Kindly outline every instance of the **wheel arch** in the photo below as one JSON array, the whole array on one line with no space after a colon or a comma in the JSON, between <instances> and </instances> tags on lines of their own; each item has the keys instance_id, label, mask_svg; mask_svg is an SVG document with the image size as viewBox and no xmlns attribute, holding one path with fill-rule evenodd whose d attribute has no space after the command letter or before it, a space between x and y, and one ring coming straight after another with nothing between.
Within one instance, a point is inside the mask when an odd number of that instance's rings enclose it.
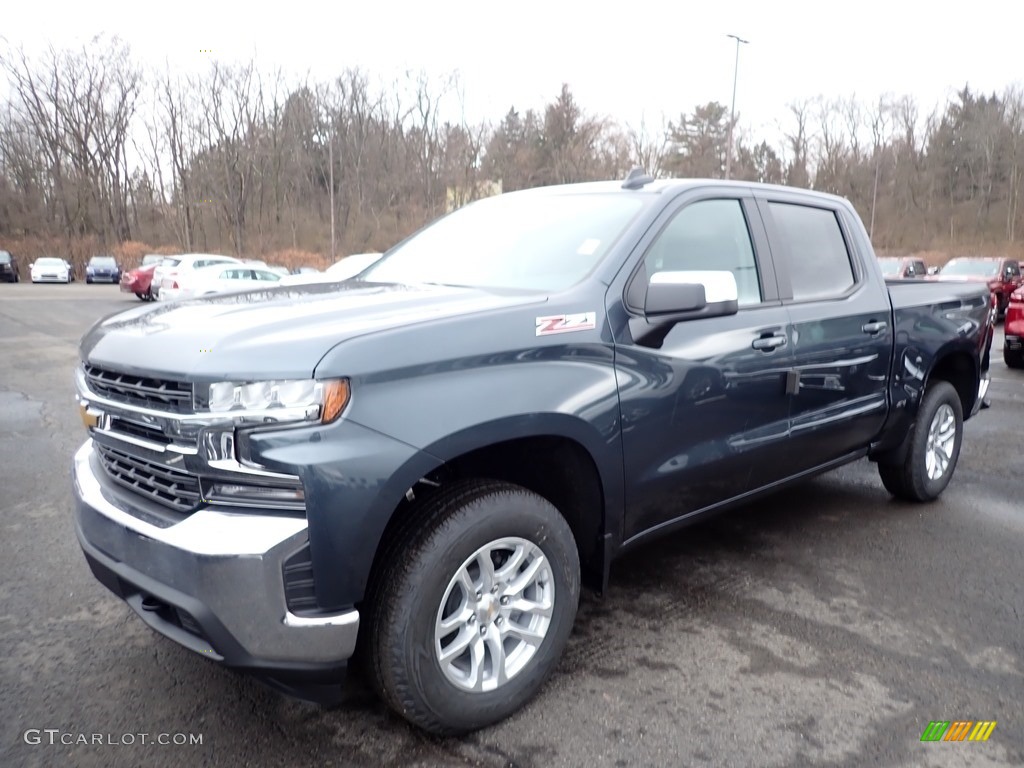
<instances>
[{"instance_id":1,"label":"wheel arch","mask_svg":"<svg viewBox=\"0 0 1024 768\"><path fill-rule=\"evenodd\" d=\"M608 460L594 450L593 438L586 436L587 424L571 428L572 417L549 421L547 430L528 429L523 419L508 419L451 435L424 449L424 453L439 459L437 465L395 499L390 514L373 544L374 555L366 583L378 572L389 541L418 510L420 504L447 483L470 478L508 482L535 492L555 506L566 520L576 540L585 584L600 592L606 584L612 549L610 543L621 539L622 482L620 461L616 463L620 473L608 472Z\"/></svg>"}]
</instances>

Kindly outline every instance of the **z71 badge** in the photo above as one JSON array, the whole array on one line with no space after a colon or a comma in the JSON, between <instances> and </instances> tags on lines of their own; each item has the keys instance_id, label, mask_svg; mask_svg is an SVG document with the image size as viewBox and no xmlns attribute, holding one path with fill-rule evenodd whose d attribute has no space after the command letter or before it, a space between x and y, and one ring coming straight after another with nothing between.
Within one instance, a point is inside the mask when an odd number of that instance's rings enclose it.
<instances>
[{"instance_id":1,"label":"z71 badge","mask_svg":"<svg viewBox=\"0 0 1024 768\"><path fill-rule=\"evenodd\" d=\"M582 313L555 315L536 318L536 336L540 336L595 329L596 327L596 312L586 312Z\"/></svg>"}]
</instances>

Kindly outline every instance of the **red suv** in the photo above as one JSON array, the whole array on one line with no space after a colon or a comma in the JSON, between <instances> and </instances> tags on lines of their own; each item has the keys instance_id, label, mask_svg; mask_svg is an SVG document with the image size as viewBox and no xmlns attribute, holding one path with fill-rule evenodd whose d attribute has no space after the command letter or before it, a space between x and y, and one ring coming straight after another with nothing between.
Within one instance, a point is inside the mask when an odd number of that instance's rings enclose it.
<instances>
[{"instance_id":1,"label":"red suv","mask_svg":"<svg viewBox=\"0 0 1024 768\"><path fill-rule=\"evenodd\" d=\"M961 257L952 259L941 269L936 278L940 280L949 279L964 279L981 282L986 282L996 298L997 308L997 317L1001 318L1005 315L1010 295L1024 284L1022 278L1020 265L1017 260L998 257Z\"/></svg>"},{"instance_id":2,"label":"red suv","mask_svg":"<svg viewBox=\"0 0 1024 768\"><path fill-rule=\"evenodd\" d=\"M1024 286L1011 294L1005 316L1004 331L1004 347L1003 354L1006 365L1011 368L1024 368Z\"/></svg>"}]
</instances>

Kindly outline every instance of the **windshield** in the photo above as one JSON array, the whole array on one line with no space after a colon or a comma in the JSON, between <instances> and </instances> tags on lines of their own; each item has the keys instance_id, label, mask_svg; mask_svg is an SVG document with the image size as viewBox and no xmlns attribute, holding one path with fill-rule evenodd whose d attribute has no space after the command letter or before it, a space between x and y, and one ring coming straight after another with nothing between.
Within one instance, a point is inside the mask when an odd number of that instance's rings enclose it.
<instances>
[{"instance_id":1,"label":"windshield","mask_svg":"<svg viewBox=\"0 0 1024 768\"><path fill-rule=\"evenodd\" d=\"M361 279L375 282L430 283L495 288L512 288L552 291L568 288L589 274L643 206L641 197L622 194L576 194L517 194L501 195L472 203L439 220L419 232L361 275Z\"/></svg>"},{"instance_id":2,"label":"windshield","mask_svg":"<svg viewBox=\"0 0 1024 768\"><path fill-rule=\"evenodd\" d=\"M7 264L11 262L11 257L9 252L4 251L0 251L0 264Z\"/></svg>"},{"instance_id":3,"label":"windshield","mask_svg":"<svg viewBox=\"0 0 1024 768\"><path fill-rule=\"evenodd\" d=\"M36 263L39 266L57 266L62 267L66 266L64 261L57 258L53 258L45 257L37 260Z\"/></svg>"},{"instance_id":4,"label":"windshield","mask_svg":"<svg viewBox=\"0 0 1024 768\"><path fill-rule=\"evenodd\" d=\"M181 260L177 258L164 258L160 264L160 266L165 267L173 267L178 265Z\"/></svg>"},{"instance_id":5,"label":"windshield","mask_svg":"<svg viewBox=\"0 0 1024 768\"><path fill-rule=\"evenodd\" d=\"M999 274L999 268L1000 264L998 260L966 259L953 259L944 266L941 270L941 274L946 275L981 276L991 277Z\"/></svg>"},{"instance_id":6,"label":"windshield","mask_svg":"<svg viewBox=\"0 0 1024 768\"><path fill-rule=\"evenodd\" d=\"M141 265L143 266L147 266L151 264L159 264L164 258L163 256L154 254L150 254L143 257Z\"/></svg>"},{"instance_id":7,"label":"windshield","mask_svg":"<svg viewBox=\"0 0 1024 768\"><path fill-rule=\"evenodd\" d=\"M881 258L878 260L884 275L897 275L899 272L900 260L895 258Z\"/></svg>"},{"instance_id":8,"label":"windshield","mask_svg":"<svg viewBox=\"0 0 1024 768\"><path fill-rule=\"evenodd\" d=\"M113 257L93 257L90 261L90 265L104 267L117 265Z\"/></svg>"}]
</instances>

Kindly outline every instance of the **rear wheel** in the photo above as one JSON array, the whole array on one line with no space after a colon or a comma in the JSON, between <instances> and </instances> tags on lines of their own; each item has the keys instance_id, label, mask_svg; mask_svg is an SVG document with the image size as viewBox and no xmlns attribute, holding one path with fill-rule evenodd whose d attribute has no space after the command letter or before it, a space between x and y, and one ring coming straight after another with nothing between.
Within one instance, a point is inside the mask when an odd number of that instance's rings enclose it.
<instances>
[{"instance_id":1,"label":"rear wheel","mask_svg":"<svg viewBox=\"0 0 1024 768\"><path fill-rule=\"evenodd\" d=\"M519 486L491 481L463 481L443 490L428 500L395 534L382 554L382 566L369 588L365 609L369 614L365 651L371 679L379 695L401 716L431 733L448 735L468 732L501 721L523 706L536 694L562 655L576 614L580 588L580 565L573 534L558 510L543 498Z\"/></svg>"},{"instance_id":2,"label":"rear wheel","mask_svg":"<svg viewBox=\"0 0 1024 768\"><path fill-rule=\"evenodd\" d=\"M1003 354L1005 364L1010 368L1019 369L1024 368L1024 350L1012 350L1004 347Z\"/></svg>"},{"instance_id":3,"label":"rear wheel","mask_svg":"<svg viewBox=\"0 0 1024 768\"><path fill-rule=\"evenodd\" d=\"M136 292L135 294L137 298L141 301L146 301L147 297L145 293L140 292Z\"/></svg>"},{"instance_id":4,"label":"rear wheel","mask_svg":"<svg viewBox=\"0 0 1024 768\"><path fill-rule=\"evenodd\" d=\"M928 387L910 438L910 448L901 464L879 463L879 472L884 486L894 496L904 500L921 502L935 500L949 484L957 463L963 438L963 414L961 401L954 387L946 381L936 381Z\"/></svg>"}]
</instances>

